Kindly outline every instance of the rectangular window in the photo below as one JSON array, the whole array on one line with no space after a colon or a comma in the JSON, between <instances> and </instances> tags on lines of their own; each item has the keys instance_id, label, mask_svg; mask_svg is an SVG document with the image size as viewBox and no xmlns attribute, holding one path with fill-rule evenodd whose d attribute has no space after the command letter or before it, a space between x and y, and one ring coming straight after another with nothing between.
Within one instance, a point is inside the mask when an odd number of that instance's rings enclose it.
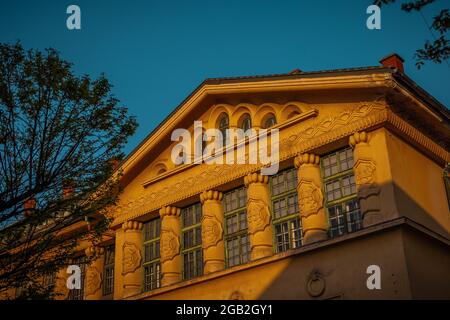
<instances>
[{"instance_id":1,"label":"rectangular window","mask_svg":"<svg viewBox=\"0 0 450 320\"><path fill-rule=\"evenodd\" d=\"M321 160L321 168L324 187L325 199L325 204L328 214L330 225L330 237L336 237L347 233L356 231L362 228L362 221L356 191L356 186L353 168L353 152L351 148L346 148L322 157Z\"/></svg>"},{"instance_id":2,"label":"rectangular window","mask_svg":"<svg viewBox=\"0 0 450 320\"><path fill-rule=\"evenodd\" d=\"M302 242L302 232L301 221L299 215L298 196L296 188L297 184L297 173L295 168L291 168L280 172L270 178L270 184L272 200L272 210L274 229L275 246L276 252L281 252L300 247Z\"/></svg>"},{"instance_id":3,"label":"rectangular window","mask_svg":"<svg viewBox=\"0 0 450 320\"><path fill-rule=\"evenodd\" d=\"M158 262L154 262L145 264L144 267L144 290L146 291L150 291L160 287L161 275L160 264L159 260Z\"/></svg>"},{"instance_id":4,"label":"rectangular window","mask_svg":"<svg viewBox=\"0 0 450 320\"><path fill-rule=\"evenodd\" d=\"M114 245L111 245L105 248L104 265L103 288L103 295L106 296L113 294L114 290L114 265L115 249Z\"/></svg>"},{"instance_id":5,"label":"rectangular window","mask_svg":"<svg viewBox=\"0 0 450 320\"><path fill-rule=\"evenodd\" d=\"M202 240L201 237L201 221L202 211L201 204L197 203L181 210L182 226L182 246L183 268L183 279L186 280L194 278L203 274Z\"/></svg>"},{"instance_id":6,"label":"rectangular window","mask_svg":"<svg viewBox=\"0 0 450 320\"><path fill-rule=\"evenodd\" d=\"M224 194L223 201L224 210L225 228L226 265L230 267L248 262L250 258L250 244L247 229L247 214L246 210L247 200L247 193L245 187L240 187Z\"/></svg>"},{"instance_id":7,"label":"rectangular window","mask_svg":"<svg viewBox=\"0 0 450 320\"><path fill-rule=\"evenodd\" d=\"M161 274L160 269L160 241L161 221L159 217L149 221L144 224L144 260L143 264L144 274L144 286L143 284L144 291L150 291L160 287Z\"/></svg>"},{"instance_id":8,"label":"rectangular window","mask_svg":"<svg viewBox=\"0 0 450 320\"><path fill-rule=\"evenodd\" d=\"M69 292L68 296L68 300L84 300L84 284L85 280L86 262L86 257L84 256L80 256L82 257L74 258L72 261L72 265L76 265L80 267L81 271L81 285L80 289L70 289Z\"/></svg>"}]
</instances>

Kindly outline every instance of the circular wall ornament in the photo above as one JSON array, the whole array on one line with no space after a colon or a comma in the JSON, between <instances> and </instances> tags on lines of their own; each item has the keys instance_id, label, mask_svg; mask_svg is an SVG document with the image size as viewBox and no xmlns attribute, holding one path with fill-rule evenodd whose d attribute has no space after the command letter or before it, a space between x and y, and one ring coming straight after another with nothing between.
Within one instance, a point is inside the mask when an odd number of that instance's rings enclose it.
<instances>
[{"instance_id":1,"label":"circular wall ornament","mask_svg":"<svg viewBox=\"0 0 450 320\"><path fill-rule=\"evenodd\" d=\"M323 294L325 290L326 284L324 279L320 273L318 272L314 272L309 278L307 282L307 291L309 295L313 297L317 297Z\"/></svg>"}]
</instances>

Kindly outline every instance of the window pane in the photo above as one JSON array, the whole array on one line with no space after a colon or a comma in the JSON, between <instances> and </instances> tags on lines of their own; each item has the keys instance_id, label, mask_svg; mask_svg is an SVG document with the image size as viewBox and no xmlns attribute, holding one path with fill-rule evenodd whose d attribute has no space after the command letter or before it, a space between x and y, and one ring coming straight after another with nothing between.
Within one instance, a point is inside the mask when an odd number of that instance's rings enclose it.
<instances>
[{"instance_id":1,"label":"window pane","mask_svg":"<svg viewBox=\"0 0 450 320\"><path fill-rule=\"evenodd\" d=\"M158 218L151 220L144 224L144 241L148 241L154 239L159 238L160 234L160 218Z\"/></svg>"},{"instance_id":2,"label":"window pane","mask_svg":"<svg viewBox=\"0 0 450 320\"><path fill-rule=\"evenodd\" d=\"M147 291L153 290L160 287L160 280L161 276L160 269L160 264L158 263L155 263L144 266L144 290Z\"/></svg>"}]
</instances>

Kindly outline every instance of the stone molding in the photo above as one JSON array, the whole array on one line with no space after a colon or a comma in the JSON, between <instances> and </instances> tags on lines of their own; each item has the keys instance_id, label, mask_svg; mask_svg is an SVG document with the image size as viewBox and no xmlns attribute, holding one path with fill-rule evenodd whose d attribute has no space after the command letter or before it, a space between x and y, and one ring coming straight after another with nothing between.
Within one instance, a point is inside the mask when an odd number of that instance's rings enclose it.
<instances>
[{"instance_id":1,"label":"stone molding","mask_svg":"<svg viewBox=\"0 0 450 320\"><path fill-rule=\"evenodd\" d=\"M206 201L214 200L215 201L221 201L223 198L223 193L219 192L220 191L209 190L207 191L205 191L200 194L200 200L203 205Z\"/></svg>"},{"instance_id":2,"label":"stone molding","mask_svg":"<svg viewBox=\"0 0 450 320\"><path fill-rule=\"evenodd\" d=\"M255 172L247 175L244 177L244 181L245 187L248 187L250 184L255 183L259 183L268 184L269 178L268 176L260 174Z\"/></svg>"},{"instance_id":3,"label":"stone molding","mask_svg":"<svg viewBox=\"0 0 450 320\"><path fill-rule=\"evenodd\" d=\"M162 218L166 216L170 216L179 217L181 213L181 209L173 206L166 206L161 208L160 207L159 214L161 218Z\"/></svg>"},{"instance_id":4,"label":"stone molding","mask_svg":"<svg viewBox=\"0 0 450 320\"><path fill-rule=\"evenodd\" d=\"M143 223L136 221L127 221L122 224L122 229L125 231L129 230L132 231L138 231L142 230L143 226Z\"/></svg>"}]
</instances>

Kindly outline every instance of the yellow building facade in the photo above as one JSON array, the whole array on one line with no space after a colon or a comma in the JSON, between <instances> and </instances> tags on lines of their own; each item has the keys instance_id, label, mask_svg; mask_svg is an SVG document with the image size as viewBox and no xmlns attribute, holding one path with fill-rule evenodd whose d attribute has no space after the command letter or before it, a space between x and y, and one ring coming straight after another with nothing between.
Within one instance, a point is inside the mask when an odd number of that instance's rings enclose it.
<instances>
[{"instance_id":1,"label":"yellow building facade","mask_svg":"<svg viewBox=\"0 0 450 320\"><path fill-rule=\"evenodd\" d=\"M84 271L84 289L75 294L65 288L66 272L62 269L56 280L56 290L64 293L62 299L382 299L450 298L450 225L449 202L444 173L449 160L450 123L448 109L421 89L400 70L390 66L392 61L401 64L401 57L393 55L381 61L384 66L315 72L294 71L288 74L206 80L188 97L120 164L123 191L118 204L112 211L114 218L104 243L97 247L85 247L81 253L98 257ZM171 133L179 127L193 132L195 120L202 121L203 129L266 128L279 129L279 171L273 175L261 175L262 164L217 164L195 163L175 165L170 157L176 143L171 140ZM367 268L372 265L379 266L381 273L381 290L369 290Z\"/></svg>"}]
</instances>

